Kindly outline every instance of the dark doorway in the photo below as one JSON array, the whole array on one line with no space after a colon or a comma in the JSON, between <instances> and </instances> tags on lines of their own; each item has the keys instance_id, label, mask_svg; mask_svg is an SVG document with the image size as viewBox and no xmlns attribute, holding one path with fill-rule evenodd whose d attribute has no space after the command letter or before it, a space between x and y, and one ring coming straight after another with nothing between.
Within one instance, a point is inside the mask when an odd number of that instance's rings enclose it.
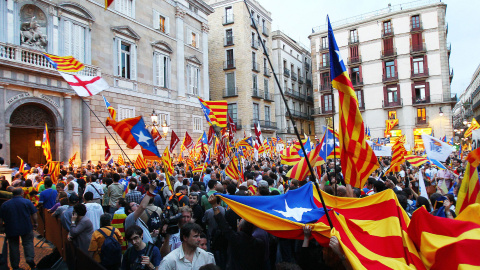
<instances>
[{"instance_id":1,"label":"dark doorway","mask_svg":"<svg viewBox=\"0 0 480 270\"><path fill-rule=\"evenodd\" d=\"M53 114L49 109L42 105L34 103L27 103L15 109L10 118L10 122L11 126L10 131L10 151L11 167L18 166L20 161L17 156L21 157L25 162L33 166L37 163L44 164L46 163L46 159L43 154L43 150L41 146L45 124L45 122L48 126L51 149L53 160L56 160L56 143L55 128L56 130L55 118ZM37 145L39 141L41 145Z\"/></svg>"}]
</instances>

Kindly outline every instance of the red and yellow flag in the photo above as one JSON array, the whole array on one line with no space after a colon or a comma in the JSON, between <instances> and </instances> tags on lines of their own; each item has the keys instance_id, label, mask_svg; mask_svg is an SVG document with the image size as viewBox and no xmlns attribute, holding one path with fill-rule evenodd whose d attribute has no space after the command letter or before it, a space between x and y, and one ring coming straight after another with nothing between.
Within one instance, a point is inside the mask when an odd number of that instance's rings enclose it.
<instances>
[{"instance_id":1,"label":"red and yellow flag","mask_svg":"<svg viewBox=\"0 0 480 270\"><path fill-rule=\"evenodd\" d=\"M141 154L138 154L137 159L135 161L134 165L136 169L147 169L147 163L145 159L143 158Z\"/></svg>"},{"instance_id":2,"label":"red and yellow flag","mask_svg":"<svg viewBox=\"0 0 480 270\"><path fill-rule=\"evenodd\" d=\"M227 126L227 102L226 100L214 101L205 101L199 98L198 98L201 106L206 118L210 125L216 125L222 128L228 127Z\"/></svg>"},{"instance_id":3,"label":"red and yellow flag","mask_svg":"<svg viewBox=\"0 0 480 270\"><path fill-rule=\"evenodd\" d=\"M60 162L58 161L51 161L47 164L49 164L48 169L48 174L50 174L52 181L55 185L57 183L60 176Z\"/></svg>"},{"instance_id":4,"label":"red and yellow flag","mask_svg":"<svg viewBox=\"0 0 480 270\"><path fill-rule=\"evenodd\" d=\"M480 148L478 148L473 151L467 156L467 164L465 170L464 177L461 184L460 188L458 191L456 207L456 215L460 214L465 208L472 204L476 203L480 203L480 181L479 177L478 166L480 162Z\"/></svg>"},{"instance_id":5,"label":"red and yellow flag","mask_svg":"<svg viewBox=\"0 0 480 270\"><path fill-rule=\"evenodd\" d=\"M429 160L427 158L419 156L413 155L407 155L409 156L405 156L405 160L409 162L412 166L418 167L424 164L425 163L429 162Z\"/></svg>"},{"instance_id":6,"label":"red and yellow flag","mask_svg":"<svg viewBox=\"0 0 480 270\"><path fill-rule=\"evenodd\" d=\"M391 131L398 123L399 122L398 119L392 119L390 120L386 120L386 124L385 137L389 136Z\"/></svg>"},{"instance_id":7,"label":"red and yellow flag","mask_svg":"<svg viewBox=\"0 0 480 270\"><path fill-rule=\"evenodd\" d=\"M365 140L365 128L362 116L359 110L357 98L347 71L343 62L340 56L338 47L336 43L330 22L328 22L328 31L331 71L332 86L339 91L339 115L340 129L339 127L342 172L346 183L358 188L363 188L366 181L373 171L379 167L378 161L372 149Z\"/></svg>"},{"instance_id":8,"label":"red and yellow flag","mask_svg":"<svg viewBox=\"0 0 480 270\"><path fill-rule=\"evenodd\" d=\"M135 148L138 144L131 132L132 127L141 119L141 116L137 116L139 117L129 118L119 121L118 122L110 118L107 119L106 124L107 126L111 126L114 130L122 139L127 145L127 147L131 149Z\"/></svg>"},{"instance_id":9,"label":"red and yellow flag","mask_svg":"<svg viewBox=\"0 0 480 270\"><path fill-rule=\"evenodd\" d=\"M232 179L238 180L239 179L238 160L236 156L234 154L233 157L229 164L228 165L225 170L225 174L231 178Z\"/></svg>"},{"instance_id":10,"label":"red and yellow flag","mask_svg":"<svg viewBox=\"0 0 480 270\"><path fill-rule=\"evenodd\" d=\"M112 4L114 0L105 0L105 9L106 11L108 7Z\"/></svg>"},{"instance_id":11,"label":"red and yellow flag","mask_svg":"<svg viewBox=\"0 0 480 270\"><path fill-rule=\"evenodd\" d=\"M386 176L389 172L400 172L401 170L400 164L401 165L405 162L405 158L406 150L404 146L404 144L406 141L404 134L402 137L398 139L392 148L392 160L390 166L390 167L385 173Z\"/></svg>"},{"instance_id":12,"label":"red and yellow flag","mask_svg":"<svg viewBox=\"0 0 480 270\"><path fill-rule=\"evenodd\" d=\"M20 164L18 172L24 174L25 170L24 169L25 165L23 159L18 156L16 157L20 159Z\"/></svg>"},{"instance_id":13,"label":"red and yellow flag","mask_svg":"<svg viewBox=\"0 0 480 270\"><path fill-rule=\"evenodd\" d=\"M44 131L42 144L43 152L46 158L47 162L53 161L52 160L51 147L50 145L48 129L46 122Z\"/></svg>"},{"instance_id":14,"label":"red and yellow flag","mask_svg":"<svg viewBox=\"0 0 480 270\"><path fill-rule=\"evenodd\" d=\"M76 157L76 156L78 152L74 152L76 153L69 159L69 165L73 167Z\"/></svg>"},{"instance_id":15,"label":"red and yellow flag","mask_svg":"<svg viewBox=\"0 0 480 270\"><path fill-rule=\"evenodd\" d=\"M480 126L478 122L477 122L475 118L473 118L472 121L471 125L465 132L464 137L466 138L471 136L472 135L472 131L480 128Z\"/></svg>"},{"instance_id":16,"label":"red and yellow flag","mask_svg":"<svg viewBox=\"0 0 480 270\"><path fill-rule=\"evenodd\" d=\"M165 170L171 175L173 174L174 168L172 162L172 160L170 156L170 151L169 153L168 147L167 147L164 152L162 158L163 164L164 162Z\"/></svg>"},{"instance_id":17,"label":"red and yellow flag","mask_svg":"<svg viewBox=\"0 0 480 270\"><path fill-rule=\"evenodd\" d=\"M287 177L295 179L301 181L305 180L306 176L310 174L310 173L306 159L306 157L303 157L300 162L297 163L286 175ZM313 151L310 152L307 156L309 160L312 167L313 168L317 166L319 166L325 163L325 162L319 155L319 154L321 150L321 144L318 144Z\"/></svg>"},{"instance_id":18,"label":"red and yellow flag","mask_svg":"<svg viewBox=\"0 0 480 270\"><path fill-rule=\"evenodd\" d=\"M65 56L63 57L44 53L45 58L49 61L52 66L59 71L64 72L77 72L81 71L84 67L84 64L79 61L72 56Z\"/></svg>"},{"instance_id":19,"label":"red and yellow flag","mask_svg":"<svg viewBox=\"0 0 480 270\"><path fill-rule=\"evenodd\" d=\"M125 165L125 163L122 155L120 154L119 153L117 163L120 165Z\"/></svg>"}]
</instances>

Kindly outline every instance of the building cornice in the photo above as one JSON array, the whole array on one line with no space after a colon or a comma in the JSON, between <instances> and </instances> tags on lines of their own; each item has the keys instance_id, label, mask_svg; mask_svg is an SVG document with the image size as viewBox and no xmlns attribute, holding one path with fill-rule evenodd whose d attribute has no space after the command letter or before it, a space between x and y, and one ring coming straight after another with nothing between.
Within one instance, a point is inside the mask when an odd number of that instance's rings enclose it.
<instances>
[{"instance_id":1,"label":"building cornice","mask_svg":"<svg viewBox=\"0 0 480 270\"><path fill-rule=\"evenodd\" d=\"M309 56L311 52L307 50L294 41L288 36L284 33L279 30L277 30L272 32L272 42L279 39L283 41L289 45L290 46L294 48L297 52L302 53L309 54Z\"/></svg>"}]
</instances>

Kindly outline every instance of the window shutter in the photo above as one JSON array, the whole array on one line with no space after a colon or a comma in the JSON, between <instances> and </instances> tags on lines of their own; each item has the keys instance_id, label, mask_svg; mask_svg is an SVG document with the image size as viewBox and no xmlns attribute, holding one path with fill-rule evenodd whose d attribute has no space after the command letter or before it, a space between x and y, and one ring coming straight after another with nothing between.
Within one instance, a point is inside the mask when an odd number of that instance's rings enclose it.
<instances>
[{"instance_id":1,"label":"window shutter","mask_svg":"<svg viewBox=\"0 0 480 270\"><path fill-rule=\"evenodd\" d=\"M113 60L114 58L114 74L115 76L119 76L121 73L120 74L121 64L121 40L118 38L114 38L114 55Z\"/></svg>"},{"instance_id":2,"label":"window shutter","mask_svg":"<svg viewBox=\"0 0 480 270\"><path fill-rule=\"evenodd\" d=\"M168 34L170 33L170 30L169 17L165 17L165 33Z\"/></svg>"},{"instance_id":3,"label":"window shutter","mask_svg":"<svg viewBox=\"0 0 480 270\"><path fill-rule=\"evenodd\" d=\"M383 87L384 95L384 106L388 104L388 99L387 86L385 86Z\"/></svg>"},{"instance_id":4,"label":"window shutter","mask_svg":"<svg viewBox=\"0 0 480 270\"><path fill-rule=\"evenodd\" d=\"M415 83L413 83L411 84L412 98L412 104L415 104L416 102L417 97L416 96L415 87Z\"/></svg>"},{"instance_id":5,"label":"window shutter","mask_svg":"<svg viewBox=\"0 0 480 270\"><path fill-rule=\"evenodd\" d=\"M394 60L394 71L395 71L393 75L393 76L397 75L398 76L397 61L396 57Z\"/></svg>"},{"instance_id":6,"label":"window shutter","mask_svg":"<svg viewBox=\"0 0 480 270\"><path fill-rule=\"evenodd\" d=\"M135 19L135 7L136 1L134 0L126 0L130 2L129 4L131 5L131 13L130 11L131 17Z\"/></svg>"},{"instance_id":7,"label":"window shutter","mask_svg":"<svg viewBox=\"0 0 480 270\"><path fill-rule=\"evenodd\" d=\"M427 55L424 55L424 64L423 62L424 66L424 71L427 75L428 73L428 66L427 59Z\"/></svg>"},{"instance_id":8,"label":"window shutter","mask_svg":"<svg viewBox=\"0 0 480 270\"><path fill-rule=\"evenodd\" d=\"M165 82L165 56L160 54L157 55L158 62L157 60L158 70L158 85L161 87L166 87Z\"/></svg>"},{"instance_id":9,"label":"window shutter","mask_svg":"<svg viewBox=\"0 0 480 270\"><path fill-rule=\"evenodd\" d=\"M411 74L413 74L415 69L413 62L413 57L410 57L411 69Z\"/></svg>"},{"instance_id":10,"label":"window shutter","mask_svg":"<svg viewBox=\"0 0 480 270\"><path fill-rule=\"evenodd\" d=\"M153 28L157 30L160 29L160 15L158 11L154 10L153 11Z\"/></svg>"},{"instance_id":11,"label":"window shutter","mask_svg":"<svg viewBox=\"0 0 480 270\"><path fill-rule=\"evenodd\" d=\"M158 54L154 52L153 55L153 83L154 85L158 85L159 80L158 79L158 71L159 73L158 64Z\"/></svg>"},{"instance_id":12,"label":"window shutter","mask_svg":"<svg viewBox=\"0 0 480 270\"><path fill-rule=\"evenodd\" d=\"M165 80L165 86L166 88L170 88L170 57L164 57L166 58L165 65L164 70L165 68L165 75L166 79Z\"/></svg>"},{"instance_id":13,"label":"window shutter","mask_svg":"<svg viewBox=\"0 0 480 270\"><path fill-rule=\"evenodd\" d=\"M187 41L188 39L188 44L191 45L192 43L192 31L190 30L187 31L188 37L188 38Z\"/></svg>"},{"instance_id":14,"label":"window shutter","mask_svg":"<svg viewBox=\"0 0 480 270\"><path fill-rule=\"evenodd\" d=\"M64 46L63 53L65 56L70 55L72 54L71 47L71 37L72 39L71 32L71 25L72 25L71 21L65 20L64 23L64 30L63 28L64 36Z\"/></svg>"},{"instance_id":15,"label":"window shutter","mask_svg":"<svg viewBox=\"0 0 480 270\"><path fill-rule=\"evenodd\" d=\"M430 91L429 82L425 82L425 96L428 101L429 103L430 101Z\"/></svg>"},{"instance_id":16,"label":"window shutter","mask_svg":"<svg viewBox=\"0 0 480 270\"><path fill-rule=\"evenodd\" d=\"M199 68L195 68L195 75L196 91L196 95L200 95L200 70Z\"/></svg>"},{"instance_id":17,"label":"window shutter","mask_svg":"<svg viewBox=\"0 0 480 270\"><path fill-rule=\"evenodd\" d=\"M400 84L395 85L397 86L397 101L400 105L401 104L401 100L400 89Z\"/></svg>"},{"instance_id":18,"label":"window shutter","mask_svg":"<svg viewBox=\"0 0 480 270\"><path fill-rule=\"evenodd\" d=\"M136 80L137 78L137 46L134 44L129 45L131 46L131 78L132 80Z\"/></svg>"}]
</instances>

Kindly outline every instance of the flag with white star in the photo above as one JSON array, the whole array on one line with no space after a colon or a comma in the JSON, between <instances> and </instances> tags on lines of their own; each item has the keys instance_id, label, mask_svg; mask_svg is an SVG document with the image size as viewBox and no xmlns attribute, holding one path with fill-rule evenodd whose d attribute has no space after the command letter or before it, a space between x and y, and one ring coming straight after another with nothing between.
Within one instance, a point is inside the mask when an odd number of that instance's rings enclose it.
<instances>
[{"instance_id":1,"label":"flag with white star","mask_svg":"<svg viewBox=\"0 0 480 270\"><path fill-rule=\"evenodd\" d=\"M137 123L131 128L131 133L134 138L141 147L142 149L142 153L145 159L152 160L160 160L161 156L156 146L150 133L146 128L143 118L142 116Z\"/></svg>"}]
</instances>

